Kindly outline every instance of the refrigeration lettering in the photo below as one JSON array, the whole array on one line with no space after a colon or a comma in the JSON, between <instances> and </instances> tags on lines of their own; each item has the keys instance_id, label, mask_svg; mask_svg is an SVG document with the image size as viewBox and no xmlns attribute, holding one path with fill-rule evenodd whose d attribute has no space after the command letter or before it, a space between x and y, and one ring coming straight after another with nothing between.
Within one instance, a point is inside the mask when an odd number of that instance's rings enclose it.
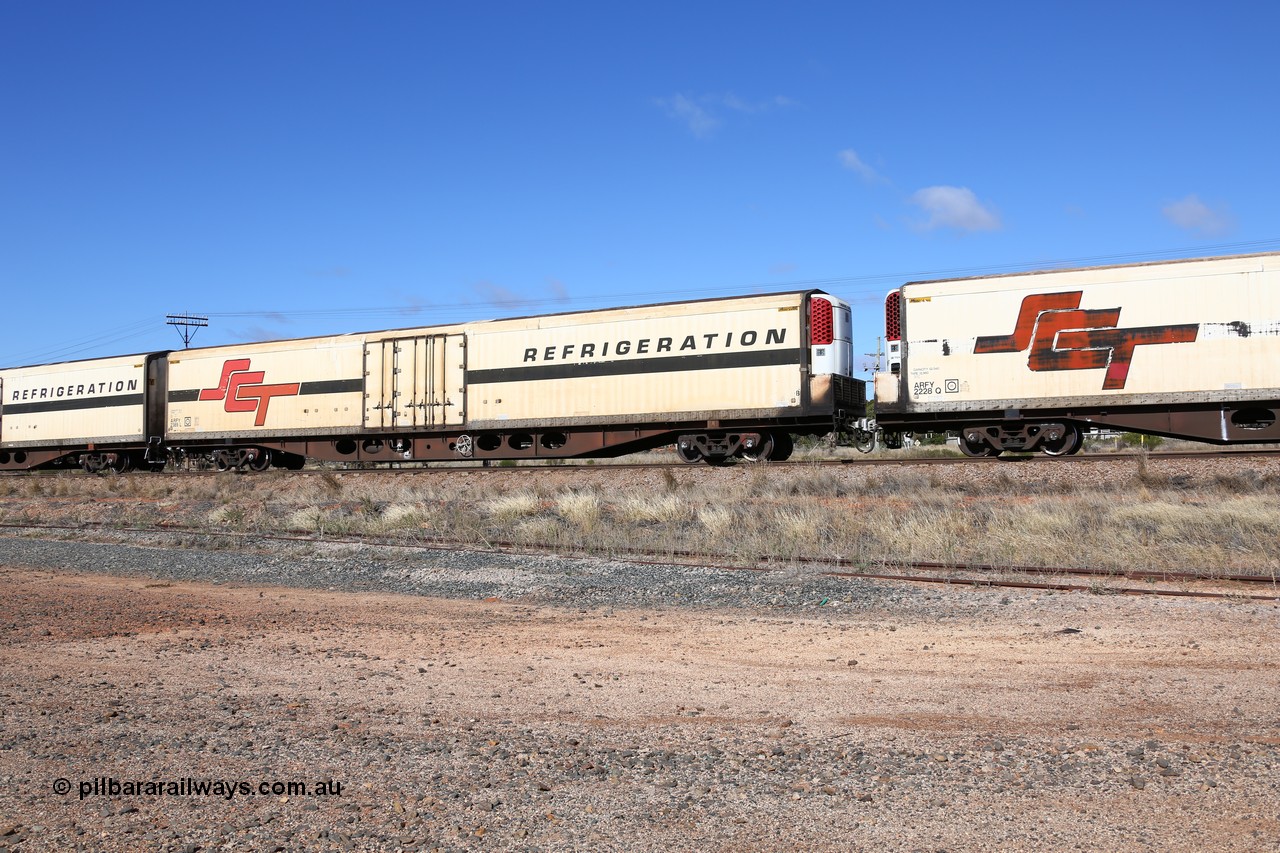
<instances>
[{"instance_id":1,"label":"refrigeration lettering","mask_svg":"<svg viewBox=\"0 0 1280 853\"><path fill-rule=\"evenodd\" d=\"M740 333L705 333L698 335L687 335L681 339L670 337L646 338L596 342L528 347L523 350L523 364L554 361L584 362L609 358L610 350L617 356L680 352L708 352L755 346L759 340L759 331L747 330ZM787 328L765 329L765 346L785 346Z\"/></svg>"},{"instance_id":2,"label":"refrigeration lettering","mask_svg":"<svg viewBox=\"0 0 1280 853\"><path fill-rule=\"evenodd\" d=\"M138 379L107 381L92 383L81 383L39 387L35 388L13 389L10 402L34 401L64 398L75 398L136 391L138 387Z\"/></svg>"}]
</instances>

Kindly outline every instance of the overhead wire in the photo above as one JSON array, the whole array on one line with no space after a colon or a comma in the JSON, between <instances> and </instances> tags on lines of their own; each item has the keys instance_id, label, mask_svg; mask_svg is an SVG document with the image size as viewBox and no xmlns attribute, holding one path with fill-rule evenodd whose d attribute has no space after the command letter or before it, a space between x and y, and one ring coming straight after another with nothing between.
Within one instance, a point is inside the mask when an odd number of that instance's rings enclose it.
<instances>
[{"instance_id":1,"label":"overhead wire","mask_svg":"<svg viewBox=\"0 0 1280 853\"><path fill-rule=\"evenodd\" d=\"M154 335L158 321L157 317L147 317L122 327L117 327L105 334L74 339L55 347L43 350L25 352L21 357L26 363L36 363L49 360L66 360L71 356L97 349L107 345Z\"/></svg>"},{"instance_id":2,"label":"overhead wire","mask_svg":"<svg viewBox=\"0 0 1280 853\"><path fill-rule=\"evenodd\" d=\"M1262 240L1193 246L1152 251L1118 253L921 270L875 273L782 281L741 283L692 288L630 291L611 295L539 297L485 300L479 303L468 301L345 308L205 312L209 317L232 318L335 319L413 315L427 313L436 315L470 311L483 307L501 310L523 311L541 308L568 307L580 304L601 305L676 296L685 298L704 295L804 289L848 285L868 285L855 293L879 292L870 286L888 282L894 286L911 281L1118 263L1146 260L1164 260L1225 252L1240 253L1280 247L1280 238Z\"/></svg>"},{"instance_id":3,"label":"overhead wire","mask_svg":"<svg viewBox=\"0 0 1280 853\"><path fill-rule=\"evenodd\" d=\"M341 308L331 307L308 309L198 312L211 319L268 319L280 322L363 319L370 322L381 319L404 323L419 317L436 323L443 319L469 319L485 309L494 313L535 313L549 309L568 310L577 306L617 307L674 297L685 299L707 296L818 288L844 287L839 295L851 301L868 294L880 295L886 287L890 289L906 282L1014 272L1202 256L1225 253L1242 253L1280 248L1280 238L1193 246L1151 251L1104 254L1018 262L766 282L739 283L690 288L640 290L606 295L537 297ZM64 359L113 344L152 336L163 318L150 315L104 334L74 339L54 348L20 354L23 363L31 364Z\"/></svg>"}]
</instances>

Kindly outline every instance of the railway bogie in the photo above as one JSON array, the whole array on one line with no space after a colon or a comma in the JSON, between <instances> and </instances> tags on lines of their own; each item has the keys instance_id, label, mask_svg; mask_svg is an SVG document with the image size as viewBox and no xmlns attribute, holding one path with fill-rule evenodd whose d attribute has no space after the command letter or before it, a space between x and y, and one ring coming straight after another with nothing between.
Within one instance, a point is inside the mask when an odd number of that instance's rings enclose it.
<instances>
[{"instance_id":1,"label":"railway bogie","mask_svg":"<svg viewBox=\"0 0 1280 853\"><path fill-rule=\"evenodd\" d=\"M676 441L676 452L681 461L688 463L704 462L711 465L724 465L735 459L742 459L750 462L773 461L784 461L790 457L794 448L792 434L783 430L753 432L717 431L681 434Z\"/></svg>"}]
</instances>

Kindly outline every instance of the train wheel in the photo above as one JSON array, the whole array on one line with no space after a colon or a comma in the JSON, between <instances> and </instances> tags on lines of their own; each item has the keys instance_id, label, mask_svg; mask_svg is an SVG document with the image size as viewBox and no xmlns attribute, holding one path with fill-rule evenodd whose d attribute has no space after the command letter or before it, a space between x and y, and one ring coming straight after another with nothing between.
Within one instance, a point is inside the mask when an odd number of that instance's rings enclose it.
<instances>
[{"instance_id":1,"label":"train wheel","mask_svg":"<svg viewBox=\"0 0 1280 853\"><path fill-rule=\"evenodd\" d=\"M765 460L774 460L777 448L776 443L776 435L768 433L762 433L760 442L754 447L748 450L744 448L741 452L741 456L744 460L755 463Z\"/></svg>"},{"instance_id":2,"label":"train wheel","mask_svg":"<svg viewBox=\"0 0 1280 853\"><path fill-rule=\"evenodd\" d=\"M252 471L257 472L265 471L271 466L272 458L271 450L257 449L251 457L246 460L245 467Z\"/></svg>"},{"instance_id":3,"label":"train wheel","mask_svg":"<svg viewBox=\"0 0 1280 853\"><path fill-rule=\"evenodd\" d=\"M696 463L702 460L702 454L696 445L690 442L687 446L678 441L675 447L676 453L682 462L689 464Z\"/></svg>"},{"instance_id":4,"label":"train wheel","mask_svg":"<svg viewBox=\"0 0 1280 853\"><path fill-rule=\"evenodd\" d=\"M783 432L776 432L772 434L773 443L773 447L768 456L768 460L778 462L785 461L790 458L794 450L794 442L792 437L789 433Z\"/></svg>"},{"instance_id":5,"label":"train wheel","mask_svg":"<svg viewBox=\"0 0 1280 853\"><path fill-rule=\"evenodd\" d=\"M1083 443L1083 434L1074 426L1069 424L1065 426L1063 434L1055 441L1046 441L1041 444L1041 450L1048 456L1060 456L1071 455L1079 451Z\"/></svg>"},{"instance_id":6,"label":"train wheel","mask_svg":"<svg viewBox=\"0 0 1280 853\"><path fill-rule=\"evenodd\" d=\"M962 453L967 456L977 458L998 456L1000 451L982 439L970 440L968 436L962 432L959 446Z\"/></svg>"}]
</instances>

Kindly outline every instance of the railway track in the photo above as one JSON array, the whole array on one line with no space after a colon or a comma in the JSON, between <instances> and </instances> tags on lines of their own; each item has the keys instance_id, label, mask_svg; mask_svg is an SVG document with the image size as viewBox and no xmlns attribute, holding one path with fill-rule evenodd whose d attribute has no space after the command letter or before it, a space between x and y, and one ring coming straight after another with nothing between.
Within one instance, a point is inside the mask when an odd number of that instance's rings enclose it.
<instances>
[{"instance_id":1,"label":"railway track","mask_svg":"<svg viewBox=\"0 0 1280 853\"><path fill-rule=\"evenodd\" d=\"M73 524L0 523L0 530L73 533L84 532L117 536L177 536L231 539L246 544L261 542L345 545L416 550L451 550L519 556L544 556L548 554L616 559L644 565L664 565L760 573L779 572L801 565L813 569L815 574L835 578L889 581L983 588L1004 588L1101 594L1258 601L1280 601L1280 575L1272 574L1134 569L1122 572L1090 567L1007 566L967 563L919 562L881 562L852 569L830 558L800 556L784 561L773 560L754 564L725 562L721 556L693 551L665 551L660 553L643 549L610 549L607 553L579 547L570 553L507 542L476 543L438 538L419 539L414 541L366 535L318 536L295 530L277 534L223 531L183 525L125 526L85 522ZM1111 586L1117 580L1146 582L1146 586ZM1156 587L1156 583L1177 584L1182 588Z\"/></svg>"},{"instance_id":2,"label":"railway track","mask_svg":"<svg viewBox=\"0 0 1280 853\"><path fill-rule=\"evenodd\" d=\"M1120 461L1198 459L1210 460L1232 458L1280 456L1280 448L1170 451L1152 453L1127 452L1051 457L1040 454L1009 454L998 457L932 456L874 456L836 459L796 460L781 462L755 462L739 461L734 467L752 468L758 466L785 470L800 468L859 468L962 465L977 466L1101 464ZM592 460L509 465L478 465L474 463L441 463L395 467L380 465L365 467L323 467L288 472L288 476L361 475L377 474L418 475L446 472L472 472L523 476L545 471L608 470L628 471L643 470L715 470L706 465L685 463L674 459L670 461L625 462ZM224 471L185 469L156 472L132 471L124 474L102 475L144 478L171 477L253 475L251 471ZM72 472L47 471L27 472L0 472L0 477L46 477L82 473L77 470Z\"/></svg>"},{"instance_id":3,"label":"railway track","mask_svg":"<svg viewBox=\"0 0 1280 853\"><path fill-rule=\"evenodd\" d=\"M1029 464L1044 465L1079 463L1085 464L1124 461L1175 459L1211 459L1249 457L1280 457L1280 448L1269 449L1194 451L1172 451L1161 453L1124 452L1111 454L1085 454L1067 457L1051 457L1040 454L1013 454L996 457L937 456L925 457L861 457L840 459L792 460L781 462L759 462L739 461L733 467L752 468L758 466L785 470L800 468L860 468L969 465L1000 466ZM434 467L317 469L305 470L296 473L315 476L327 473L358 474L397 472L407 474L449 471L465 471L509 473L519 476L547 470L565 471L582 470L716 470L701 464L691 464L675 460L655 462L605 462L591 461L505 466L500 465L467 467L446 463Z\"/></svg>"},{"instance_id":4,"label":"railway track","mask_svg":"<svg viewBox=\"0 0 1280 853\"><path fill-rule=\"evenodd\" d=\"M1269 449L1194 451L1173 451L1162 453L1125 452L1112 454L1087 454L1068 457L1051 457L1040 454L1014 454L995 457L936 456L926 457L860 457L839 459L793 460L782 462L760 462L738 461L733 467L761 467L788 469L820 467L825 468L896 468L915 465L944 466L973 464L992 466L1031 464L1040 465L1078 462L1086 464L1118 461L1231 458L1253 456L1264 457L1280 455L1280 448ZM549 464L500 465L465 467L447 463L433 467L317 469L305 470L296 473L315 476L327 473L357 474L397 472L408 474L447 471L467 471L509 473L519 476L547 470L565 471L582 470L715 470L706 465L671 461L622 462L590 460Z\"/></svg>"}]
</instances>

